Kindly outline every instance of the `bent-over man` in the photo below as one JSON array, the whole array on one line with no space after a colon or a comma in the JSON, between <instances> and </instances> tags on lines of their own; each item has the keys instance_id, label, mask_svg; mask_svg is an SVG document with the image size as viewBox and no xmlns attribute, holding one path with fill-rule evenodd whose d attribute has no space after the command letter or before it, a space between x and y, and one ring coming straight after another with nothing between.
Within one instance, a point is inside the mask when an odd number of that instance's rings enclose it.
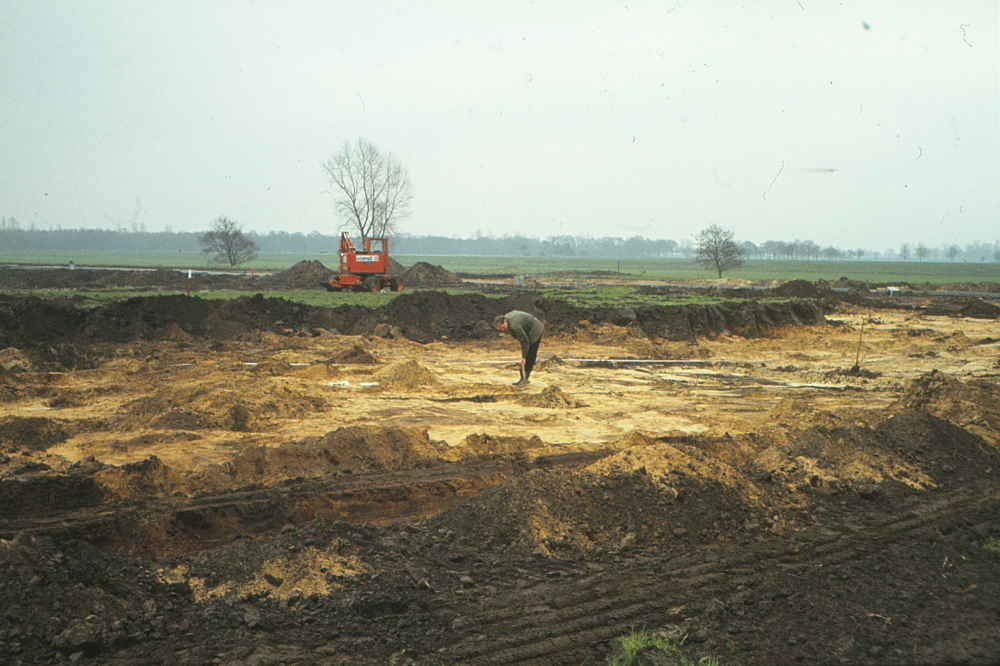
<instances>
[{"instance_id":1,"label":"bent-over man","mask_svg":"<svg viewBox=\"0 0 1000 666\"><path fill-rule=\"evenodd\" d=\"M520 343L521 349L520 373L522 378L514 385L521 390L529 385L529 377L536 360L538 350L544 331L544 327L541 321L529 313L515 310L496 317L493 322L495 327L502 331L506 331Z\"/></svg>"}]
</instances>

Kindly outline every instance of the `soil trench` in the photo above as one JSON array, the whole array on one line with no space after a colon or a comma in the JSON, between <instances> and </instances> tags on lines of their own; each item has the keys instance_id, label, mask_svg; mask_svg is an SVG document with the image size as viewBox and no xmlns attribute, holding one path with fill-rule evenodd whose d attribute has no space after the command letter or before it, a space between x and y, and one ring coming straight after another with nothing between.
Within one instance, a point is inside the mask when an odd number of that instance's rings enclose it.
<instances>
[{"instance_id":1,"label":"soil trench","mask_svg":"<svg viewBox=\"0 0 1000 666\"><path fill-rule=\"evenodd\" d=\"M678 647L671 655L645 649L646 663L883 663L994 663L1000 651L1000 328L988 301L979 307L930 296L889 303L853 294L835 299L823 285L790 285L804 297L779 304L744 298L709 306L582 308L532 292L408 291L383 308L315 308L259 295L218 302L183 296L150 296L92 308L29 296L0 299L0 663L189 664L602 664L622 655L619 637L641 629ZM493 316L514 308L534 312L547 327L528 389L517 391L519 346L488 327Z\"/></svg>"}]
</instances>

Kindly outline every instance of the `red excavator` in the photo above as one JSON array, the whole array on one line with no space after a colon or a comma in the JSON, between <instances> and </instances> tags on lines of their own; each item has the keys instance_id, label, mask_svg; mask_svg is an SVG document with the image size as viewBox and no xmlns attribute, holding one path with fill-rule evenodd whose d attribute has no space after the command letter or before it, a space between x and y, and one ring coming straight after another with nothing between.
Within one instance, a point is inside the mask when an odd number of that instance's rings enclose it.
<instances>
[{"instance_id":1,"label":"red excavator","mask_svg":"<svg viewBox=\"0 0 1000 666\"><path fill-rule=\"evenodd\" d=\"M347 232L343 232L340 241L340 263L338 275L330 279L326 287L331 292L344 290L378 292L385 287L393 291L400 291L403 287L401 278L389 275L389 238L363 238L364 252L358 252Z\"/></svg>"}]
</instances>

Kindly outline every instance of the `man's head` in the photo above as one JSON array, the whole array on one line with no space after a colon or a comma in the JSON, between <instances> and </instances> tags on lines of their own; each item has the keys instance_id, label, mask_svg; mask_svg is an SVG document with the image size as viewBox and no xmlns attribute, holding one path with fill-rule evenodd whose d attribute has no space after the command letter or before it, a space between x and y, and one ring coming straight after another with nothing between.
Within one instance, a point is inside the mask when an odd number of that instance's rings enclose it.
<instances>
[{"instance_id":1,"label":"man's head","mask_svg":"<svg viewBox=\"0 0 1000 666\"><path fill-rule=\"evenodd\" d=\"M508 331L508 323L506 317L503 315L497 315L493 321L494 327L502 331Z\"/></svg>"}]
</instances>

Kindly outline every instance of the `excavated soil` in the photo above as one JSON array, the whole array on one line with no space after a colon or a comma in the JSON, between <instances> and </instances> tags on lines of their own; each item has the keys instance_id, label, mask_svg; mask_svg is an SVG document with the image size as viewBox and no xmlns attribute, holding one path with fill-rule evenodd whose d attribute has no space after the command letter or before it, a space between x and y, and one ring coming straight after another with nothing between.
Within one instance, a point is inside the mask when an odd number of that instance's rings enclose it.
<instances>
[{"instance_id":1,"label":"excavated soil","mask_svg":"<svg viewBox=\"0 0 1000 666\"><path fill-rule=\"evenodd\" d=\"M677 653L642 650L636 663L661 664L886 664L997 663L1000 650L1000 332L995 299L922 296L880 300L868 291L834 292L829 284L794 281L775 289L788 302L764 303L752 290L726 291L715 305L671 307L644 304L640 286L631 304L614 308L582 308L529 291L405 291L384 307L318 308L257 295L226 301L155 295L86 308L79 298L45 300L24 295L0 296L0 664L472 664L599 665L624 657L619 637L641 629L675 642ZM547 329L529 389L516 391L518 345L489 327L493 316L514 308L534 312ZM283 276L304 288L322 288L323 266L302 263ZM459 278L420 266L425 279L460 284ZM68 269L89 289L98 277Z\"/></svg>"}]
</instances>

